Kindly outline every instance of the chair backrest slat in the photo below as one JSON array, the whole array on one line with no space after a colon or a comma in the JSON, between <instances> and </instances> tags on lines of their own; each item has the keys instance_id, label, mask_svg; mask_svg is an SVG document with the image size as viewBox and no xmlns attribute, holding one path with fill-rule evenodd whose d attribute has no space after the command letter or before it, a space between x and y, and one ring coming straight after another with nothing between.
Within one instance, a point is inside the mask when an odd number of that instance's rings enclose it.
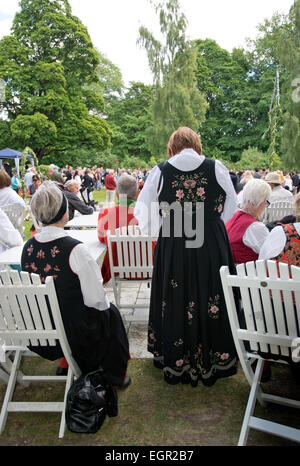
<instances>
[{"instance_id":1,"label":"chair backrest slat","mask_svg":"<svg viewBox=\"0 0 300 466\"><path fill-rule=\"evenodd\" d=\"M266 330L263 308L262 307L262 302L261 298L260 289L256 288L249 288L250 295L251 299L252 309L252 313L254 320L255 326L258 331L264 333ZM249 262L245 264L246 268L247 276L256 278L257 274L254 262ZM260 350L264 352L268 352L268 348L266 344L260 343Z\"/></svg>"},{"instance_id":2,"label":"chair backrest slat","mask_svg":"<svg viewBox=\"0 0 300 466\"><path fill-rule=\"evenodd\" d=\"M287 329L287 333L290 335L298 336L298 331L297 326L296 315L294 309L294 293L288 290L283 290L282 294L283 294L284 309L286 321ZM288 264L279 263L279 269L280 277L284 279L290 279L290 270Z\"/></svg>"},{"instance_id":3,"label":"chair backrest slat","mask_svg":"<svg viewBox=\"0 0 300 466\"><path fill-rule=\"evenodd\" d=\"M283 335L287 335L287 330L285 313L283 305L282 295L282 291L280 289L276 289L272 288L272 300L274 308L274 311L276 318L276 324L278 333ZM268 261L268 273L269 277L274 279L278 281L278 269L276 261ZM281 347L281 352L284 356L288 356L289 352L287 348ZM275 312L276 308L277 312Z\"/></svg>"},{"instance_id":4,"label":"chair backrest slat","mask_svg":"<svg viewBox=\"0 0 300 466\"><path fill-rule=\"evenodd\" d=\"M294 294L295 304L295 313L298 325L299 335L300 333L300 288L296 290ZM291 274L292 278L298 281L300 281L300 267L295 266L291 266Z\"/></svg>"},{"instance_id":5,"label":"chair backrest slat","mask_svg":"<svg viewBox=\"0 0 300 466\"><path fill-rule=\"evenodd\" d=\"M14 287L10 293L14 302L16 309L14 316L16 320L19 329L34 329L34 325L30 311L28 305L26 298L25 292L22 293L22 291L20 288L22 284L21 277L17 271L11 271L10 276L12 284L16 286L16 289L18 292L17 296L14 292ZM29 344L37 345L39 341L35 340L26 342L27 346Z\"/></svg>"},{"instance_id":6,"label":"chair backrest slat","mask_svg":"<svg viewBox=\"0 0 300 466\"><path fill-rule=\"evenodd\" d=\"M242 288L241 289L242 307L243 309L246 325L249 330L256 330L251 300L251 297L248 289ZM246 277L245 264L241 264L237 266L237 276L240 277ZM256 350L258 349L258 345L256 343L250 342L250 346L252 350ZM237 287L239 282L237 280Z\"/></svg>"},{"instance_id":7,"label":"chair backrest slat","mask_svg":"<svg viewBox=\"0 0 300 466\"><path fill-rule=\"evenodd\" d=\"M2 330L7 331L5 330L15 329L16 325L15 320L13 314L11 310L10 296L6 294L5 295L1 293L0 296L0 306L3 317L0 322L1 326L0 331ZM8 272L4 271L0 271L1 283L4 286L11 286L11 283ZM9 337L12 344L17 345L19 344L18 340L11 337ZM2 338L5 342L5 344L7 340L3 334Z\"/></svg>"},{"instance_id":8,"label":"chair backrest slat","mask_svg":"<svg viewBox=\"0 0 300 466\"><path fill-rule=\"evenodd\" d=\"M276 333L276 322L273 310L272 303L272 297L268 288L261 286L260 290L262 302L262 306L267 329L272 333ZM257 276L263 281L266 276L266 266L264 261L256 261ZM280 350L278 346L275 345L271 345L271 352L274 354L280 354Z\"/></svg>"},{"instance_id":9,"label":"chair backrest slat","mask_svg":"<svg viewBox=\"0 0 300 466\"><path fill-rule=\"evenodd\" d=\"M130 267L129 252L129 242L127 238L123 238L123 240L121 244L122 246L124 260L123 264L125 269L125 275L124 273L125 278L130 278L129 267Z\"/></svg>"},{"instance_id":10,"label":"chair backrest slat","mask_svg":"<svg viewBox=\"0 0 300 466\"><path fill-rule=\"evenodd\" d=\"M26 272L21 272L21 278L22 282L25 287L26 299L28 303L28 309L32 317L34 324L34 328L37 330L43 330L45 329L40 312L38 304L36 298L35 287L33 286L33 282L35 274L30 275ZM47 339L41 338L39 340L41 346L47 346ZM39 285L41 284L39 276L36 277L39 281Z\"/></svg>"}]
</instances>

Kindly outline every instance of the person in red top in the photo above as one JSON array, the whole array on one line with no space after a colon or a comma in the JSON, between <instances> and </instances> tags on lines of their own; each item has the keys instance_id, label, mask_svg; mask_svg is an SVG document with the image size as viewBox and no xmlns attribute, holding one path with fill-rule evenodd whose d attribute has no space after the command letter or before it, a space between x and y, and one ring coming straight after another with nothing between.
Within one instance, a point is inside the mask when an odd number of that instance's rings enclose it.
<instances>
[{"instance_id":1,"label":"person in red top","mask_svg":"<svg viewBox=\"0 0 300 466\"><path fill-rule=\"evenodd\" d=\"M270 186L263 180L255 178L247 182L243 190L242 205L242 209L235 212L233 216L226 224L226 228L233 254L235 263L239 264L257 260L259 256L260 250L265 240L269 233L268 229L260 219L265 209L269 203L268 199L270 198L271 192ZM265 362L261 382L267 382L271 376L271 368L269 362ZM256 366L256 362L252 366L254 372Z\"/></svg>"},{"instance_id":2,"label":"person in red top","mask_svg":"<svg viewBox=\"0 0 300 466\"><path fill-rule=\"evenodd\" d=\"M118 201L117 205L110 207L106 207L101 209L98 216L98 223L97 232L99 241L104 242L107 246L107 230L110 230L113 235L116 229L122 226L135 225L139 224L134 216L134 208L137 197L139 193L138 189L137 180L132 176L124 173L119 179L116 186L116 193ZM104 258L101 270L104 285L110 280L111 276L108 251ZM117 263L117 251L113 248L113 253L114 263Z\"/></svg>"},{"instance_id":3,"label":"person in red top","mask_svg":"<svg viewBox=\"0 0 300 466\"><path fill-rule=\"evenodd\" d=\"M110 206L114 201L115 197L116 183L114 175L113 176L114 171L112 170L108 170L108 172L106 176L105 177L106 199L106 205Z\"/></svg>"},{"instance_id":4,"label":"person in red top","mask_svg":"<svg viewBox=\"0 0 300 466\"><path fill-rule=\"evenodd\" d=\"M233 216L226 224L226 228L234 258L236 264L257 260L261 247L269 233L267 228L260 219L264 211L268 204L268 200L271 194L271 190L268 184L264 181L260 179L252 179L246 184L243 190L243 202L241 210L237 210Z\"/></svg>"}]
</instances>

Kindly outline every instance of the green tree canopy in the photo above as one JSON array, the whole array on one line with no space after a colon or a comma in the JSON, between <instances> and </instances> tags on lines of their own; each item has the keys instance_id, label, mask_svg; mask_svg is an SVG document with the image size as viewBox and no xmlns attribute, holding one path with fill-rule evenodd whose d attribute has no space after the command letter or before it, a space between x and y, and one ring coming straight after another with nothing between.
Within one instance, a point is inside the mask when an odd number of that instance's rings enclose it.
<instances>
[{"instance_id":1,"label":"green tree canopy","mask_svg":"<svg viewBox=\"0 0 300 466\"><path fill-rule=\"evenodd\" d=\"M279 54L281 64L286 68L287 74L287 78L285 86L285 98L283 108L283 119L282 142L283 159L286 166L290 168L299 169L300 163L300 0L295 0L295 3L290 12L290 23L291 27L283 30L280 42L281 45Z\"/></svg>"},{"instance_id":2,"label":"green tree canopy","mask_svg":"<svg viewBox=\"0 0 300 466\"><path fill-rule=\"evenodd\" d=\"M27 145L31 147L40 159L44 156L53 156L57 160L60 154L75 147L92 148L103 150L110 144L111 131L106 121L100 116L104 109L104 101L101 93L87 87L98 82L97 67L99 61L98 52L94 49L86 28L77 17L72 15L68 0L20 0L20 10L15 16L12 28L12 34L3 38L0 42L0 76L6 83L5 101L0 103L0 110L4 111L6 118L0 125L0 137L13 147L23 148Z\"/></svg>"},{"instance_id":3,"label":"green tree canopy","mask_svg":"<svg viewBox=\"0 0 300 466\"><path fill-rule=\"evenodd\" d=\"M203 95L197 88L195 75L196 53L192 43L186 40L185 32L187 23L185 15L179 11L179 0L165 0L161 2L151 2L159 16L160 29L163 40L158 41L146 27L140 27L138 43L145 48L148 56L149 66L153 76L155 88L154 100L152 107L152 125L148 127L147 136L149 148L154 156L165 153L167 142L172 132L180 126L187 126L197 131L205 116L207 104Z\"/></svg>"},{"instance_id":4,"label":"green tree canopy","mask_svg":"<svg viewBox=\"0 0 300 466\"><path fill-rule=\"evenodd\" d=\"M139 82L131 82L129 87L122 98L111 100L108 110L108 120L113 132L111 151L121 159L127 155L137 157L148 161L151 155L146 138L147 129L151 126L152 122L150 109L153 101L153 87Z\"/></svg>"}]
</instances>

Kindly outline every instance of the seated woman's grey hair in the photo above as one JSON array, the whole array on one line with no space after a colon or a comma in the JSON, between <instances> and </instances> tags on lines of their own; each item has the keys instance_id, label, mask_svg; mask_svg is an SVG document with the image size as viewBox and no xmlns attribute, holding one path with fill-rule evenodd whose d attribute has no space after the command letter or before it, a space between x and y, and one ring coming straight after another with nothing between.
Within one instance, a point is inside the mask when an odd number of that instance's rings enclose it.
<instances>
[{"instance_id":1,"label":"seated woman's grey hair","mask_svg":"<svg viewBox=\"0 0 300 466\"><path fill-rule=\"evenodd\" d=\"M30 204L33 214L37 219L37 220L43 224L48 224L57 214L62 204L63 197L63 193L55 183L50 181L44 181L40 186L33 196Z\"/></svg>"},{"instance_id":2,"label":"seated woman's grey hair","mask_svg":"<svg viewBox=\"0 0 300 466\"><path fill-rule=\"evenodd\" d=\"M248 181L244 187L243 190L242 208L247 208L245 207L250 206L257 207L263 202L269 199L271 194L271 189L268 183L263 180L259 179L253 179Z\"/></svg>"},{"instance_id":3,"label":"seated woman's grey hair","mask_svg":"<svg viewBox=\"0 0 300 466\"><path fill-rule=\"evenodd\" d=\"M127 195L127 197L131 199L135 199L136 197L138 186L137 179L132 176L128 174L122 174L120 178L118 179L116 189L119 195Z\"/></svg>"}]
</instances>

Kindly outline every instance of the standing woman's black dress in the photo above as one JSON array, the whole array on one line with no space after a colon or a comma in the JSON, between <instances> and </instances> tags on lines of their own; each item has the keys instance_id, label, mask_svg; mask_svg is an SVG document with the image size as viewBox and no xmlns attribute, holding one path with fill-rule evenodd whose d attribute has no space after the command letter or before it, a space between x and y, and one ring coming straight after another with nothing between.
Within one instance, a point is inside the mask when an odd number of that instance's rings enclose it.
<instances>
[{"instance_id":1,"label":"standing woman's black dress","mask_svg":"<svg viewBox=\"0 0 300 466\"><path fill-rule=\"evenodd\" d=\"M161 227L155 253L149 320L148 349L154 356L154 366L163 369L165 380L172 385L181 382L197 386L199 379L206 385L213 385L218 378L230 376L236 373L237 358L224 300L219 272L221 265L228 265L233 274L235 270L233 258L224 223L220 218L227 194L218 183L215 174L215 161L207 158L197 169L187 172L180 171L169 163L161 164L164 182L158 201L170 204L188 202L192 203L194 221L196 205L204 205L204 241L201 247L186 248L186 236L178 237L178 232L174 226L174 212L164 207L160 210L163 223L171 218L170 237L163 237Z\"/></svg>"}]
</instances>

